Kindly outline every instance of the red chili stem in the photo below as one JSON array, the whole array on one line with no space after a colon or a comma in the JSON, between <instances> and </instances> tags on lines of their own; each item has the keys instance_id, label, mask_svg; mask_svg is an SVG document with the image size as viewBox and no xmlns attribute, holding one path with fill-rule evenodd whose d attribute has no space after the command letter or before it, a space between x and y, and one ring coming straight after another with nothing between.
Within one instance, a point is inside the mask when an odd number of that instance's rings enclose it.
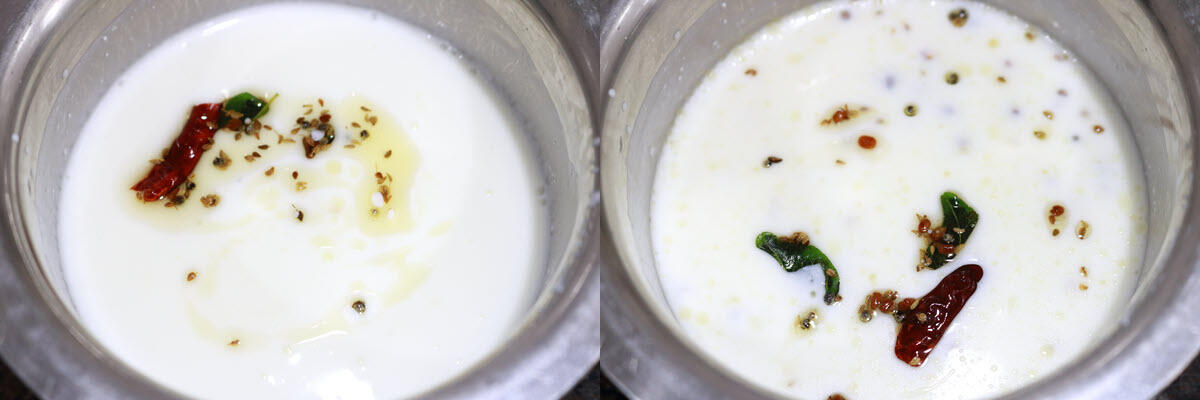
<instances>
[{"instance_id":1,"label":"red chili stem","mask_svg":"<svg viewBox=\"0 0 1200 400\"><path fill-rule=\"evenodd\" d=\"M201 155L219 129L217 122L222 110L222 103L208 103L194 106L189 117L180 134L175 140L162 161L153 166L146 177L130 188L139 193L139 197L146 202L152 202L161 199L187 180L198 163Z\"/></svg>"},{"instance_id":2,"label":"red chili stem","mask_svg":"<svg viewBox=\"0 0 1200 400\"><path fill-rule=\"evenodd\" d=\"M897 312L902 312L901 324L895 347L895 355L902 361L914 367L920 366L943 336L951 323L975 291L983 275L983 270L979 265L971 264L962 266L948 275L931 291L920 299L916 307L910 310L903 307Z\"/></svg>"}]
</instances>

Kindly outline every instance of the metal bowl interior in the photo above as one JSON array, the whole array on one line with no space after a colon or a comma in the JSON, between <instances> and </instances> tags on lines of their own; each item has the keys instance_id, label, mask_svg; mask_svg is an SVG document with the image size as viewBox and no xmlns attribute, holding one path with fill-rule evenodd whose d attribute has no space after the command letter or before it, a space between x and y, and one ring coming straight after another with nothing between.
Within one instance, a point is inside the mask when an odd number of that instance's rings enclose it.
<instances>
[{"instance_id":1,"label":"metal bowl interior","mask_svg":"<svg viewBox=\"0 0 1200 400\"><path fill-rule=\"evenodd\" d=\"M45 398L172 398L178 396L128 368L94 340L76 318L62 272L57 241L59 190L67 156L96 102L121 73L155 45L184 28L235 9L271 2L267 0L162 1L158 0L49 0L32 2L20 17L17 28L6 40L0 79L0 123L11 136L0 142L4 231L0 249L0 350L13 369ZM518 395L527 398L553 398L569 389L598 357L599 339L594 310L579 310L594 256L591 235L595 204L591 197L595 185L593 131L581 79L541 5L531 1L431 2L414 0L348 0L343 3L369 8L417 26L444 41L446 48L459 54L507 103L511 116L525 134L527 152L534 155L542 175L550 233L545 267L533 279L536 292L527 295L527 317L516 323L506 344L454 379L425 394L433 398L474 396L495 398Z\"/></svg>"},{"instance_id":2,"label":"metal bowl interior","mask_svg":"<svg viewBox=\"0 0 1200 400\"><path fill-rule=\"evenodd\" d=\"M985 2L1035 24L1076 54L1113 95L1131 128L1143 165L1150 208L1147 249L1135 289L1120 320L1088 352L1063 369L1007 396L1013 398L1147 398L1167 384L1191 359L1200 346L1200 324L1188 318L1188 308L1200 304L1194 289L1200 287L1194 227L1200 219L1195 210L1195 109L1189 99L1200 93L1195 78L1198 69L1196 41L1179 15L1181 5L1168 1L1150 1L1152 8L1132 0L1013 0ZM626 392L641 398L773 398L779 395L753 386L712 360L681 329L667 304L658 279L650 237L650 199L660 150L679 109L710 68L731 48L768 23L814 3L810 1L713 0L698 2L626 2L601 51L614 70L604 120L601 159L606 220L614 248L614 267L604 270L603 329L607 339L600 359L605 370Z\"/></svg>"}]
</instances>

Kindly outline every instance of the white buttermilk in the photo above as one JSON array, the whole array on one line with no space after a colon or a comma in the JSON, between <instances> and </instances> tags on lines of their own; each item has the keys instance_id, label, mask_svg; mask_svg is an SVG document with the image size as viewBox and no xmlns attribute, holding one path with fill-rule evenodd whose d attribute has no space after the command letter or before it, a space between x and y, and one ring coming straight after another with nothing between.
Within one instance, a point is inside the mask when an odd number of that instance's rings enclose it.
<instances>
[{"instance_id":1,"label":"white buttermilk","mask_svg":"<svg viewBox=\"0 0 1200 400\"><path fill-rule=\"evenodd\" d=\"M826 1L763 28L716 65L680 111L664 149L655 184L652 218L658 271L670 306L690 337L711 356L747 380L786 395L816 399L840 392L850 399L971 398L1000 394L1047 375L1081 354L1115 325L1143 256L1146 208L1140 165L1126 125L1109 97L1081 63L1034 26L974 1ZM892 355L898 328L889 316L860 323L856 309L873 290L894 289L903 297L921 297L957 266L977 262L985 271L982 284L921 368L914 368ZM914 233L917 212L941 221L938 196L946 190L958 192L979 214L979 224L957 260L939 270L915 271L922 242ZM830 307L821 302L822 280L818 267L789 274L753 244L762 230L783 234L803 230L840 270L842 301ZM866 109L849 121L824 127L820 124L840 106ZM1047 211L1056 203L1067 209L1060 235L1053 237ZM796 316L813 308L820 314L815 330L795 329ZM962 28L952 25L948 14L961 7L970 14ZM1090 224L1091 233L1082 241L1074 235L1080 220ZM857 139L866 134L877 139L873 150L862 149ZM770 155L783 160L767 169L762 162ZM904 113L909 103L916 106L915 117ZM957 73L957 84L946 82L950 72Z\"/></svg>"},{"instance_id":2,"label":"white buttermilk","mask_svg":"<svg viewBox=\"0 0 1200 400\"><path fill-rule=\"evenodd\" d=\"M533 280L544 259L545 215L537 195L540 178L503 106L470 67L424 32L368 10L329 5L289 4L249 8L213 19L173 36L134 64L99 102L76 145L63 185L61 248L72 301L89 331L108 349L139 372L186 395L208 398L396 398L424 391L459 374L495 349L511 332L531 300ZM221 131L196 170L196 191L179 210L138 202L129 187L148 171L152 159L177 136L192 104L216 101L245 90L278 97L263 122L274 127L258 140ZM291 131L307 105L330 110L338 136L331 148L307 160L299 143L280 143L276 133L300 141ZM375 171L393 174L391 200L376 218L367 210L383 205L375 193ZM219 150L234 161L227 171L212 167ZM353 150L344 146L360 136L356 121L372 134ZM217 207L203 208L198 197L209 194L221 196ZM360 299L366 307L360 315L351 305ZM370 126L362 106L379 120ZM262 157L250 162L243 157L257 151Z\"/></svg>"}]
</instances>

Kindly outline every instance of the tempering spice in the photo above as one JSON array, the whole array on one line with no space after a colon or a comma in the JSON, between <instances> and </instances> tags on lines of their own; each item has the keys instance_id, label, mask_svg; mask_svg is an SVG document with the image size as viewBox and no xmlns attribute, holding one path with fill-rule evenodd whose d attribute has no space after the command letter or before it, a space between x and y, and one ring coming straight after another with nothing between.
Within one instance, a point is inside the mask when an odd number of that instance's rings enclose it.
<instances>
[{"instance_id":1,"label":"tempering spice","mask_svg":"<svg viewBox=\"0 0 1200 400\"><path fill-rule=\"evenodd\" d=\"M220 197L215 194L209 194L204 196L200 199L202 204L206 208L210 208L214 207L218 205L220 201Z\"/></svg>"},{"instance_id":2,"label":"tempering spice","mask_svg":"<svg viewBox=\"0 0 1200 400\"><path fill-rule=\"evenodd\" d=\"M327 110L322 110L320 114L317 118L307 119L300 117L296 120L298 125L292 132L303 132L301 140L304 150L305 157L311 159L321 152L329 148L332 144L336 137L335 127L329 123L331 116Z\"/></svg>"},{"instance_id":3,"label":"tempering spice","mask_svg":"<svg viewBox=\"0 0 1200 400\"><path fill-rule=\"evenodd\" d=\"M857 140L858 145L863 149L870 150L875 148L877 144L877 140L873 136L867 135L861 135Z\"/></svg>"},{"instance_id":4,"label":"tempering spice","mask_svg":"<svg viewBox=\"0 0 1200 400\"><path fill-rule=\"evenodd\" d=\"M793 327L798 331L809 331L816 328L819 317L818 311L814 309L807 312L802 313L797 316Z\"/></svg>"},{"instance_id":5,"label":"tempering spice","mask_svg":"<svg viewBox=\"0 0 1200 400\"><path fill-rule=\"evenodd\" d=\"M214 136L222 128L244 132L252 130L256 137L261 125L257 120L266 114L269 108L268 102L248 93L241 93L221 103L207 103L194 106L180 133L162 156L161 161L156 162L144 178L131 187L142 202L154 202L168 197L168 206L180 205L194 185L187 181L197 165L202 154L211 148ZM229 164L229 158L222 152L213 162L214 166L224 170ZM182 195L177 194L180 188L186 181L189 186Z\"/></svg>"},{"instance_id":6,"label":"tempering spice","mask_svg":"<svg viewBox=\"0 0 1200 400\"><path fill-rule=\"evenodd\" d=\"M943 214L943 225L939 227L932 227L931 221L926 216L918 214L918 227L913 232L924 239L926 243L926 249L921 255L917 268L918 271L925 268L938 269L954 259L977 225L979 217L977 213L956 194L952 192L944 192L940 198Z\"/></svg>"},{"instance_id":7,"label":"tempering spice","mask_svg":"<svg viewBox=\"0 0 1200 400\"><path fill-rule=\"evenodd\" d=\"M1078 225L1076 229L1076 237L1082 240L1087 238L1091 234L1090 224L1085 221L1081 220Z\"/></svg>"},{"instance_id":8,"label":"tempering spice","mask_svg":"<svg viewBox=\"0 0 1200 400\"><path fill-rule=\"evenodd\" d=\"M864 303L858 309L858 316L861 322L868 322L872 320L878 311L890 315L895 313L899 308L897 303L898 295L896 291L892 290L885 290L881 292L877 291L871 293L864 299Z\"/></svg>"},{"instance_id":9,"label":"tempering spice","mask_svg":"<svg viewBox=\"0 0 1200 400\"><path fill-rule=\"evenodd\" d=\"M841 300L841 296L838 295L840 284L840 278L835 267L825 254L815 247L811 245L809 236L802 232L796 232L788 236L778 236L769 232L763 232L757 236L755 243L756 247L772 256L781 267L788 272L794 272L809 266L818 266L822 269L825 281L825 293L823 299L825 303L830 305Z\"/></svg>"},{"instance_id":10,"label":"tempering spice","mask_svg":"<svg viewBox=\"0 0 1200 400\"><path fill-rule=\"evenodd\" d=\"M849 120L857 115L857 111L850 109L848 105L844 105L835 109L830 117L821 121L821 126L836 125Z\"/></svg>"},{"instance_id":11,"label":"tempering spice","mask_svg":"<svg viewBox=\"0 0 1200 400\"><path fill-rule=\"evenodd\" d=\"M922 365L976 289L983 276L983 270L979 265L971 264L960 267L948 275L932 290L901 312L900 327L895 347L895 354L898 359L914 367Z\"/></svg>"},{"instance_id":12,"label":"tempering spice","mask_svg":"<svg viewBox=\"0 0 1200 400\"><path fill-rule=\"evenodd\" d=\"M950 12L948 17L952 25L956 27L963 27L967 22L969 18L969 12L964 8L959 8Z\"/></svg>"}]
</instances>

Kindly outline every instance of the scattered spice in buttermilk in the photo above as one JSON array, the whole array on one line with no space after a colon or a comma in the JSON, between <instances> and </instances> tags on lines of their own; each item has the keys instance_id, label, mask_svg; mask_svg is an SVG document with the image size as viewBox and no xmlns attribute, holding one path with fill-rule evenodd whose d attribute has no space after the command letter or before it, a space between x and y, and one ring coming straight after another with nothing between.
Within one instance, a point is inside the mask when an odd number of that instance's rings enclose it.
<instances>
[{"instance_id":1,"label":"scattered spice in buttermilk","mask_svg":"<svg viewBox=\"0 0 1200 400\"><path fill-rule=\"evenodd\" d=\"M219 169L225 170L231 165L232 161L223 150L218 152L218 156L213 159L213 165Z\"/></svg>"},{"instance_id":2,"label":"scattered spice in buttermilk","mask_svg":"<svg viewBox=\"0 0 1200 400\"><path fill-rule=\"evenodd\" d=\"M857 115L857 111L849 109L849 105L842 105L834 110L830 118L822 120L820 124L823 126L836 125L849 120Z\"/></svg>"},{"instance_id":3,"label":"scattered spice in buttermilk","mask_svg":"<svg viewBox=\"0 0 1200 400\"><path fill-rule=\"evenodd\" d=\"M293 134L303 131L305 133L301 139L306 158L312 159L319 153L329 148L335 139L336 135L335 128L330 122L332 117L328 110L321 110L317 118L307 119L303 116L297 118L296 122L298 126L292 130ZM304 114L309 115L313 110L310 108ZM307 108L312 105L306 105Z\"/></svg>"},{"instance_id":4,"label":"scattered spice in buttermilk","mask_svg":"<svg viewBox=\"0 0 1200 400\"><path fill-rule=\"evenodd\" d=\"M748 76L752 77L757 76L758 71L754 68L747 68L749 69L745 70L745 75Z\"/></svg>"},{"instance_id":5,"label":"scattered spice in buttermilk","mask_svg":"<svg viewBox=\"0 0 1200 400\"><path fill-rule=\"evenodd\" d=\"M798 315L797 316L794 323L794 327L798 333L799 332L809 331L815 328L819 319L819 315L817 309L813 309Z\"/></svg>"},{"instance_id":6,"label":"scattered spice in buttermilk","mask_svg":"<svg viewBox=\"0 0 1200 400\"><path fill-rule=\"evenodd\" d=\"M210 194L203 196L200 200L202 204L205 208L210 208L214 207L218 205L220 201L220 197L215 194Z\"/></svg>"},{"instance_id":7,"label":"scattered spice in buttermilk","mask_svg":"<svg viewBox=\"0 0 1200 400\"><path fill-rule=\"evenodd\" d=\"M390 191L390 187L386 185L380 185L377 192L381 195L383 203L385 204L389 203L391 198Z\"/></svg>"},{"instance_id":8,"label":"scattered spice in buttermilk","mask_svg":"<svg viewBox=\"0 0 1200 400\"><path fill-rule=\"evenodd\" d=\"M228 344L229 346L234 347L238 346L240 343L240 339L232 339Z\"/></svg>"},{"instance_id":9,"label":"scattered spice in buttermilk","mask_svg":"<svg viewBox=\"0 0 1200 400\"><path fill-rule=\"evenodd\" d=\"M268 176L268 177L273 175L275 170L275 166L274 168L273 166L264 172L265 177L266 176Z\"/></svg>"},{"instance_id":10,"label":"scattered spice in buttermilk","mask_svg":"<svg viewBox=\"0 0 1200 400\"><path fill-rule=\"evenodd\" d=\"M780 163L784 160L782 158L775 156L768 156L763 162L762 164L764 168L769 168L776 164Z\"/></svg>"},{"instance_id":11,"label":"scattered spice in buttermilk","mask_svg":"<svg viewBox=\"0 0 1200 400\"><path fill-rule=\"evenodd\" d=\"M918 107L914 104L908 104L904 109L904 113L906 116L913 117L917 115L919 110L918 111Z\"/></svg>"},{"instance_id":12,"label":"scattered spice in buttermilk","mask_svg":"<svg viewBox=\"0 0 1200 400\"><path fill-rule=\"evenodd\" d=\"M1104 132L1106 130L1100 125L1094 125L1093 128L1093 132L1097 134L1100 134Z\"/></svg>"},{"instance_id":13,"label":"scattered spice in buttermilk","mask_svg":"<svg viewBox=\"0 0 1200 400\"><path fill-rule=\"evenodd\" d=\"M825 400L847 400L847 398L843 395L839 393L836 393L831 395Z\"/></svg>"},{"instance_id":14,"label":"scattered spice in buttermilk","mask_svg":"<svg viewBox=\"0 0 1200 400\"><path fill-rule=\"evenodd\" d=\"M1054 114L1053 112L1049 110L1045 110L1044 112L1043 110L1043 116L1048 119L1051 120L1055 119L1054 118Z\"/></svg>"},{"instance_id":15,"label":"scattered spice in buttermilk","mask_svg":"<svg viewBox=\"0 0 1200 400\"><path fill-rule=\"evenodd\" d=\"M1080 274L1084 277L1088 277L1088 271L1086 267L1085 266L1081 266L1080 269Z\"/></svg>"},{"instance_id":16,"label":"scattered spice in buttermilk","mask_svg":"<svg viewBox=\"0 0 1200 400\"><path fill-rule=\"evenodd\" d=\"M877 140L873 136L867 135L861 135L857 140L858 145L863 149L870 150L875 148L877 144Z\"/></svg>"},{"instance_id":17,"label":"scattered spice in buttermilk","mask_svg":"<svg viewBox=\"0 0 1200 400\"><path fill-rule=\"evenodd\" d=\"M1056 204L1051 207L1049 211L1048 220L1050 224L1057 224L1057 220L1065 214L1065 207L1059 204Z\"/></svg>"},{"instance_id":18,"label":"scattered spice in buttermilk","mask_svg":"<svg viewBox=\"0 0 1200 400\"><path fill-rule=\"evenodd\" d=\"M952 25L956 27L963 27L967 22L969 18L969 12L964 8L959 8L950 12L948 17Z\"/></svg>"},{"instance_id":19,"label":"scattered spice in buttermilk","mask_svg":"<svg viewBox=\"0 0 1200 400\"><path fill-rule=\"evenodd\" d=\"M858 315L861 322L870 322L878 312L891 315L898 311L898 307L897 300L898 296L896 291L892 290L885 290L882 292L876 291L871 293L864 299L864 303L858 308Z\"/></svg>"},{"instance_id":20,"label":"scattered spice in buttermilk","mask_svg":"<svg viewBox=\"0 0 1200 400\"><path fill-rule=\"evenodd\" d=\"M959 81L959 76L957 73L953 72L948 72L945 76L945 80L947 84L954 85L956 85Z\"/></svg>"},{"instance_id":21,"label":"scattered spice in buttermilk","mask_svg":"<svg viewBox=\"0 0 1200 400\"><path fill-rule=\"evenodd\" d=\"M357 300L352 303L351 307L354 311L359 314L365 314L366 310L366 303L362 300Z\"/></svg>"},{"instance_id":22,"label":"scattered spice in buttermilk","mask_svg":"<svg viewBox=\"0 0 1200 400\"><path fill-rule=\"evenodd\" d=\"M1091 232L1090 225L1087 221L1080 220L1078 225L1076 229L1076 234L1077 238L1082 240L1087 238Z\"/></svg>"},{"instance_id":23,"label":"scattered spice in buttermilk","mask_svg":"<svg viewBox=\"0 0 1200 400\"><path fill-rule=\"evenodd\" d=\"M164 204L165 207L170 208L180 207L189 198L192 191L196 188L196 184L191 181L189 176L189 179L184 181L183 183L176 187L164 197L168 200Z\"/></svg>"},{"instance_id":24,"label":"scattered spice in buttermilk","mask_svg":"<svg viewBox=\"0 0 1200 400\"><path fill-rule=\"evenodd\" d=\"M1081 284L1078 285L1079 290L1081 291L1085 291L1089 289L1089 286L1081 283Z\"/></svg>"},{"instance_id":25,"label":"scattered spice in buttermilk","mask_svg":"<svg viewBox=\"0 0 1200 400\"><path fill-rule=\"evenodd\" d=\"M197 273L193 271L189 271L186 276L186 281L190 282L196 279L198 274Z\"/></svg>"},{"instance_id":26,"label":"scattered spice in buttermilk","mask_svg":"<svg viewBox=\"0 0 1200 400\"><path fill-rule=\"evenodd\" d=\"M1037 139L1041 140L1045 140L1047 136L1046 132L1041 130L1035 130L1033 134Z\"/></svg>"},{"instance_id":27,"label":"scattered spice in buttermilk","mask_svg":"<svg viewBox=\"0 0 1200 400\"><path fill-rule=\"evenodd\" d=\"M1066 227L1068 220L1066 216L1066 208L1060 204L1054 204L1047 210L1047 220L1049 224L1051 235L1057 237Z\"/></svg>"}]
</instances>

